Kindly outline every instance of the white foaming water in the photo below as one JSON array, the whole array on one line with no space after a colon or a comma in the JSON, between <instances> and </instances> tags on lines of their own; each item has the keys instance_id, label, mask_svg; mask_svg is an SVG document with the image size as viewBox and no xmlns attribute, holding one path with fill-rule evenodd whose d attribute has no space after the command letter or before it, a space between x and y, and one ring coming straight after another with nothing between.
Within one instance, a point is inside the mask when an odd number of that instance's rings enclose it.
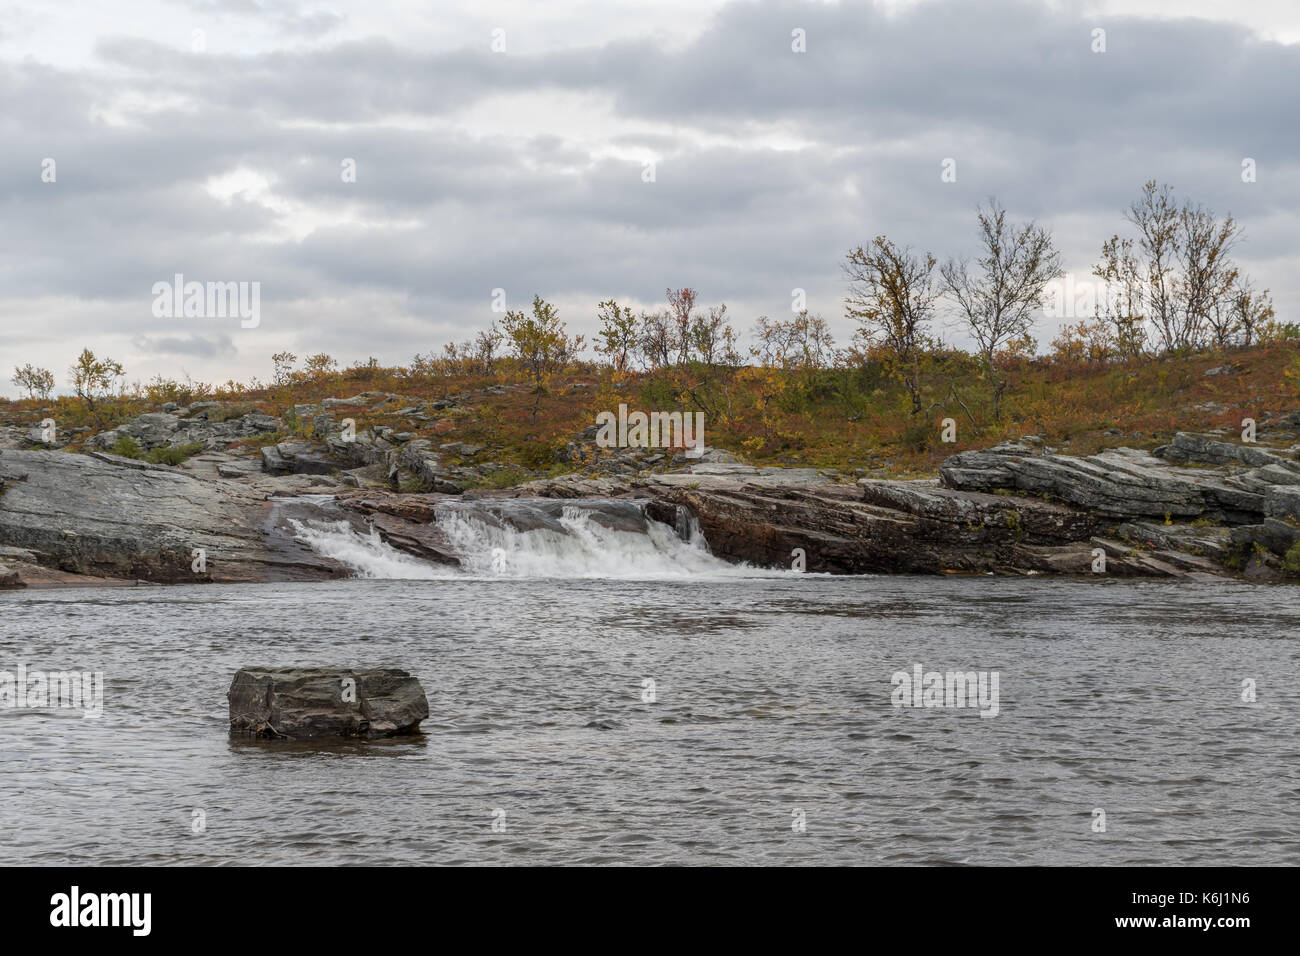
<instances>
[{"instance_id":1,"label":"white foaming water","mask_svg":"<svg viewBox=\"0 0 1300 956\"><path fill-rule=\"evenodd\" d=\"M374 529L359 531L346 520L288 519L297 537L318 553L352 568L359 577L373 579L444 579L461 577L657 579L691 577L750 577L789 574L729 563L711 555L697 521L686 512L680 512L676 530L658 521L648 520L637 506L627 502L546 503L542 505L514 501L488 506L458 503L439 509L435 519L449 550L460 560L460 569L428 561L393 548Z\"/></svg>"},{"instance_id":2,"label":"white foaming water","mask_svg":"<svg viewBox=\"0 0 1300 956\"><path fill-rule=\"evenodd\" d=\"M325 557L331 558L354 570L358 577L372 579L434 579L455 576L453 571L404 553L385 543L373 528L367 533L358 532L345 521L296 520L291 518L289 522L294 528L297 538Z\"/></svg>"},{"instance_id":3,"label":"white foaming water","mask_svg":"<svg viewBox=\"0 0 1300 956\"><path fill-rule=\"evenodd\" d=\"M473 574L504 577L607 578L647 579L707 575L754 575L755 569L730 564L709 554L700 535L692 541L684 541L670 527L655 521L646 522L644 532L616 530L595 519L592 510L565 505L558 520L563 531L542 528L523 531L474 514L450 509L438 513L438 525L447 535L466 570Z\"/></svg>"}]
</instances>

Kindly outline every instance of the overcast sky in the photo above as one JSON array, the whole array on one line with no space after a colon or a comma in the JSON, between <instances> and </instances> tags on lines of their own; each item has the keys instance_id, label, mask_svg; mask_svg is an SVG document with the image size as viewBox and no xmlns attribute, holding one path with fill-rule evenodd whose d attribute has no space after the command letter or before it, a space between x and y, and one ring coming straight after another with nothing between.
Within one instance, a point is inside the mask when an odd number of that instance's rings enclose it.
<instances>
[{"instance_id":1,"label":"overcast sky","mask_svg":"<svg viewBox=\"0 0 1300 956\"><path fill-rule=\"evenodd\" d=\"M1032 217L1053 229L1068 270L1085 280L1103 239L1124 228L1120 212L1151 177L1245 225L1239 261L1275 297L1280 318L1294 321L1300 296L1300 5L1292 0L1060 3L1025 0L820 3L797 0L326 2L279 0L113 0L0 3L0 394L18 362L51 367L64 387L67 367L83 345L123 362L131 379L188 374L205 381L270 377L270 355L282 349L399 364L488 325L497 287L513 309L539 294L557 303L571 329L591 333L596 302L611 297L644 308L660 304L665 287L694 286L704 304L722 303L744 333L757 315L788 316L795 287L847 342L840 263L848 250L881 233L944 258L973 253L975 204L994 195L1018 218ZM189 281L260 282L261 325L242 329L237 318L155 318L152 287L179 272ZM1242 159L1255 160L1256 182L1242 182ZM1040 349L1050 343L1058 322L1039 326ZM956 182L941 181L944 160L955 160ZM794 30L806 35L806 53L792 50ZM1105 53L1094 52L1094 30L1105 30ZM344 161L355 161L355 182L344 182Z\"/></svg>"}]
</instances>

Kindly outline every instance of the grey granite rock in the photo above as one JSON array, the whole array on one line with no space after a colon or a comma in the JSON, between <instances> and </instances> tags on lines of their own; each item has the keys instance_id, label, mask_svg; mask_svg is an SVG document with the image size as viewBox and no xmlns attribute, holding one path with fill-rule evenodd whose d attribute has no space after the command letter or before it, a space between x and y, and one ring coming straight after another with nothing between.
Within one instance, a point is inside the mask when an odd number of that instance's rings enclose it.
<instances>
[{"instance_id":1,"label":"grey granite rock","mask_svg":"<svg viewBox=\"0 0 1300 956\"><path fill-rule=\"evenodd\" d=\"M31 551L43 566L81 575L165 582L308 580L344 576L343 567L299 545L277 524L275 504L251 488L235 482L201 479L175 468L151 465L110 455L90 456L47 451L0 451L0 544ZM195 550L204 551L204 570L194 570Z\"/></svg>"},{"instance_id":2,"label":"grey granite rock","mask_svg":"<svg viewBox=\"0 0 1300 956\"><path fill-rule=\"evenodd\" d=\"M258 412L251 412L223 421L211 421L209 417L213 409L225 407L223 403L209 402L191 405L188 412L199 412L186 418L172 412L155 412L143 414L113 429L94 436L90 443L92 447L103 450L112 449L120 439L129 438L142 450L191 444L201 444L210 449L224 448L244 438L281 429L282 425L277 418Z\"/></svg>"},{"instance_id":3,"label":"grey granite rock","mask_svg":"<svg viewBox=\"0 0 1300 956\"><path fill-rule=\"evenodd\" d=\"M1039 455L1024 445L1004 444L988 450L962 452L947 459L940 466L941 480L950 488L969 491L1009 490L1034 495L1043 495L1101 515L1117 518L1172 517L1191 519L1202 517L1233 523L1256 522L1264 511L1264 495L1236 484L1218 472L1177 467L1170 462L1138 450L1122 448L1083 458L1060 455Z\"/></svg>"}]
</instances>

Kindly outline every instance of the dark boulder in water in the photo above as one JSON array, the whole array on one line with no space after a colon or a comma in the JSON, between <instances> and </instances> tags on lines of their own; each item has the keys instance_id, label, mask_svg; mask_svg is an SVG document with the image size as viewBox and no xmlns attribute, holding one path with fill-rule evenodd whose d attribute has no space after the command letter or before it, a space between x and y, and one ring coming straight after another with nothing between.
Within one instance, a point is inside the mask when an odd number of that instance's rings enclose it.
<instances>
[{"instance_id":1,"label":"dark boulder in water","mask_svg":"<svg viewBox=\"0 0 1300 956\"><path fill-rule=\"evenodd\" d=\"M241 668L235 675L228 693L231 735L268 738L385 737L418 733L420 722L429 715L427 699L418 679L399 669L302 668Z\"/></svg>"}]
</instances>

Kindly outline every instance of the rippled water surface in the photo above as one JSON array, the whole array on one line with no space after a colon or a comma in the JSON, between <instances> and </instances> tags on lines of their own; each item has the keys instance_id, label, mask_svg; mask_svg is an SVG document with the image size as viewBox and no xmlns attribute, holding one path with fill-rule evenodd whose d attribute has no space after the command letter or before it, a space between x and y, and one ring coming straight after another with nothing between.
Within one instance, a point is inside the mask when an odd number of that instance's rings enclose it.
<instances>
[{"instance_id":1,"label":"rippled water surface","mask_svg":"<svg viewBox=\"0 0 1300 956\"><path fill-rule=\"evenodd\" d=\"M1293 591L1236 585L930 578L694 575L673 580L448 579L8 593L0 596L0 667L100 670L106 674L105 714L99 721L54 713L0 711L0 842L10 862L120 864L412 863L1300 864L1300 746L1297 742L1300 604ZM247 665L400 666L420 677L432 707L423 737L391 742L320 745L229 740L225 694L235 669ZM997 670L1001 713L892 707L890 675L919 663L927 670ZM1244 679L1256 681L1257 702L1241 701ZM655 681L656 702L641 702L644 679ZM1093 832L1094 809L1105 810L1106 833ZM205 812L206 830L193 833L194 809ZM491 825L504 809L504 833Z\"/></svg>"}]
</instances>

